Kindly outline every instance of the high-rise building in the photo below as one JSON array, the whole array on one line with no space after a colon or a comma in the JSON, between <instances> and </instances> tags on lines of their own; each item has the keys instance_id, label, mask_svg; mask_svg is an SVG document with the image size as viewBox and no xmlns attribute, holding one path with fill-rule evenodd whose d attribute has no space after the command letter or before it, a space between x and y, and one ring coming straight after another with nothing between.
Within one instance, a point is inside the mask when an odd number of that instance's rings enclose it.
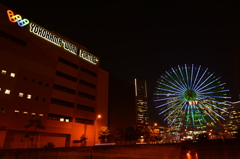
<instances>
[{"instance_id":1,"label":"high-rise building","mask_svg":"<svg viewBox=\"0 0 240 159\"><path fill-rule=\"evenodd\" d=\"M226 122L224 124L224 129L228 131L228 132L233 134L238 132L235 132L240 129L240 101L236 101L238 102L230 102L231 106L227 108L226 109L227 113L222 113L222 115L226 118Z\"/></svg>"},{"instance_id":2,"label":"high-rise building","mask_svg":"<svg viewBox=\"0 0 240 159\"><path fill-rule=\"evenodd\" d=\"M86 48L71 40L57 33L50 31L39 25L31 21L22 15L0 4L0 102L0 147L5 148L25 148L36 147L40 148L51 142L57 147L73 146L77 144L83 134L87 137L87 144L92 145L98 142L98 131L101 126L108 126L108 73L99 67L99 58L88 52ZM102 118L97 118L97 114L101 114Z\"/></svg>"},{"instance_id":3,"label":"high-rise building","mask_svg":"<svg viewBox=\"0 0 240 159\"><path fill-rule=\"evenodd\" d=\"M148 98L147 93L147 87L146 80L139 79L135 78L135 94L136 98L137 112L137 119L138 125L148 125L149 123L148 106L148 101L147 103Z\"/></svg>"},{"instance_id":4,"label":"high-rise building","mask_svg":"<svg viewBox=\"0 0 240 159\"><path fill-rule=\"evenodd\" d=\"M240 100L240 81L239 83L240 79L240 62L239 64L240 52L239 54L240 50L240 47L238 47L238 49L235 53L233 59L233 71L234 73L232 77L233 85L234 91L235 89L234 95L235 93L234 100L236 101Z\"/></svg>"},{"instance_id":5,"label":"high-rise building","mask_svg":"<svg viewBox=\"0 0 240 159\"><path fill-rule=\"evenodd\" d=\"M126 137L123 132L124 132L127 127L132 127L136 128L137 122L137 116L135 100L134 85L133 83L122 79L118 77L111 74L109 74L109 107L108 114L109 122L108 120L109 127L110 133L111 131L111 135L110 137L111 141L117 141L126 140Z\"/></svg>"}]
</instances>

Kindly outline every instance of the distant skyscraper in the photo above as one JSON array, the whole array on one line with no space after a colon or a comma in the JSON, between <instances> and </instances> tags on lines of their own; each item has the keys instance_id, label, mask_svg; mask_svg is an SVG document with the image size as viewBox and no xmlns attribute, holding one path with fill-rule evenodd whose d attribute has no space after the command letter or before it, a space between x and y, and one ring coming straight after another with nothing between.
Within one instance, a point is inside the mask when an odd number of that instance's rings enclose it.
<instances>
[{"instance_id":1,"label":"distant skyscraper","mask_svg":"<svg viewBox=\"0 0 240 159\"><path fill-rule=\"evenodd\" d=\"M138 79L135 78L135 94L136 98L137 112L137 119L138 125L148 125L149 123L148 109L147 96L147 89L146 80Z\"/></svg>"},{"instance_id":2,"label":"distant skyscraper","mask_svg":"<svg viewBox=\"0 0 240 159\"><path fill-rule=\"evenodd\" d=\"M135 90L134 83L132 82L126 81L112 74L110 74L109 79L109 96L108 123L109 129L111 133L112 134L116 134L122 130L124 131L124 129L130 126L136 127L137 123L137 115L135 101L135 94L134 96ZM123 136L121 135L111 135L110 138L112 140L125 140Z\"/></svg>"},{"instance_id":3,"label":"distant skyscraper","mask_svg":"<svg viewBox=\"0 0 240 159\"><path fill-rule=\"evenodd\" d=\"M239 60L240 56L239 51L240 53L240 43L238 47L238 48L233 57L233 63L234 63L233 67L234 73L232 79L233 79L233 83L234 83L233 87L235 90L234 94L235 94L234 98L232 98L236 101L239 101L240 99L240 81L239 83L240 77L240 65Z\"/></svg>"},{"instance_id":4,"label":"distant skyscraper","mask_svg":"<svg viewBox=\"0 0 240 159\"><path fill-rule=\"evenodd\" d=\"M235 101L237 102L231 102L229 103L233 106L226 108L226 111L229 113L223 113L224 118L226 118L227 119L223 126L224 126L224 129L233 134L238 132L235 132L240 129L240 101Z\"/></svg>"}]
</instances>

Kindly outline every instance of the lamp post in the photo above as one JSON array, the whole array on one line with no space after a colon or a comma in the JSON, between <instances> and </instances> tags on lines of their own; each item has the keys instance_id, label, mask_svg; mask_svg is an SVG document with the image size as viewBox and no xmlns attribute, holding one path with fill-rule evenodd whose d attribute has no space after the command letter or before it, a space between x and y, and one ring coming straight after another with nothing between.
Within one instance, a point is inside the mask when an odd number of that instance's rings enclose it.
<instances>
[{"instance_id":1,"label":"lamp post","mask_svg":"<svg viewBox=\"0 0 240 159\"><path fill-rule=\"evenodd\" d=\"M157 125L159 124L155 123L154 124L153 129L153 133L155 138L156 139L154 140L156 144L158 142L157 138L158 139L157 135L155 130ZM155 141L155 140L156 140L157 141Z\"/></svg>"},{"instance_id":2,"label":"lamp post","mask_svg":"<svg viewBox=\"0 0 240 159\"><path fill-rule=\"evenodd\" d=\"M157 123L154 123L154 129L155 127L156 125L157 127Z\"/></svg>"},{"instance_id":3,"label":"lamp post","mask_svg":"<svg viewBox=\"0 0 240 159\"><path fill-rule=\"evenodd\" d=\"M99 116L98 114L94 122L94 147L95 145L96 132L97 120L97 119L101 118L101 117L100 113Z\"/></svg>"},{"instance_id":4,"label":"lamp post","mask_svg":"<svg viewBox=\"0 0 240 159\"><path fill-rule=\"evenodd\" d=\"M154 123L153 129L154 135L155 133L155 129L158 124L156 123Z\"/></svg>"}]
</instances>

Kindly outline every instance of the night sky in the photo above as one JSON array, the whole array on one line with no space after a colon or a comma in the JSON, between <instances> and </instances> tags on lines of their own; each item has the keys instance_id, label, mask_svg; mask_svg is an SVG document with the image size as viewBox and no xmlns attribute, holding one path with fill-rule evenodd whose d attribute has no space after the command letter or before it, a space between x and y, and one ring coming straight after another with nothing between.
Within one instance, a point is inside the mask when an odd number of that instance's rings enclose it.
<instances>
[{"instance_id":1,"label":"night sky","mask_svg":"<svg viewBox=\"0 0 240 159\"><path fill-rule=\"evenodd\" d=\"M77 1L73 0L63 1L45 1L47 0L13 2L8 0L2 0L0 2L24 17L50 30L53 30L71 39L88 48L90 53L100 58L100 67L114 75L128 81L138 78L146 79L148 83L149 95L151 97L153 93L153 88L158 78L167 70L175 66L185 64L192 64L201 65L208 68L223 78L228 84L230 88L234 88L233 83L233 73L232 71L234 56L239 53L240 27L240 2L214 2L201 0L195 1L147 0L103 0L99 1L83 0Z\"/></svg>"}]
</instances>

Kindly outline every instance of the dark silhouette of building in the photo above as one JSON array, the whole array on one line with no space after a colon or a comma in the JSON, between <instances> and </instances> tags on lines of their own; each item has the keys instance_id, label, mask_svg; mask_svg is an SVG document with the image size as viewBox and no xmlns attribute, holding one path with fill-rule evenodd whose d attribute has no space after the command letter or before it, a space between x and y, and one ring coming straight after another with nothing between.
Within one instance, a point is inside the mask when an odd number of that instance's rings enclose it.
<instances>
[{"instance_id":1,"label":"dark silhouette of building","mask_svg":"<svg viewBox=\"0 0 240 159\"><path fill-rule=\"evenodd\" d=\"M125 140L125 136L122 136L119 131L122 131L122 133L125 133L125 129L128 127L132 127L136 128L137 122L136 106L135 99L135 91L134 84L130 82L124 80L116 76L110 74L109 77L109 107L108 116L109 122L108 120L109 127L111 134L111 140Z\"/></svg>"}]
</instances>

